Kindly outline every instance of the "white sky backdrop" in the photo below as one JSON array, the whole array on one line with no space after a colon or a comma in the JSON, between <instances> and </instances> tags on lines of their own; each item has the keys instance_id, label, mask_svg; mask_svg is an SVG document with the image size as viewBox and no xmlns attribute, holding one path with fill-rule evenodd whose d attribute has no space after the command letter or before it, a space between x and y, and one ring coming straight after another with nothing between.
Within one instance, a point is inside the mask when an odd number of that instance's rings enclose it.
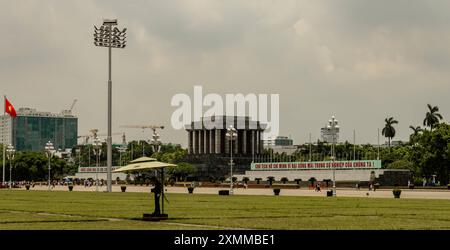
<instances>
[{"instance_id":1,"label":"white sky backdrop","mask_svg":"<svg viewBox=\"0 0 450 250\"><path fill-rule=\"evenodd\" d=\"M358 0L326 1L266 1L262 0L232 1L193 0L189 1L62 1L0 0L0 21L3 33L0 42L0 95L7 95L16 107L33 107L39 110L57 112L70 106L73 99L79 99L73 111L79 118L79 134L86 134L92 127L106 134L107 49L93 46L93 25L100 25L103 18L119 18L119 28L127 27L127 48L113 51L113 132L126 131L129 140L142 138L142 130L119 128L124 124L164 124L168 128L161 132L162 140L187 145L186 131L170 129L170 117L175 108L170 106L171 97L179 92L193 95L193 85L202 85L204 93L280 94L280 134L293 137L295 143L306 142L311 132L315 141L320 135L320 129L334 113L340 122L342 139L352 141L353 129L357 129L357 143L377 143L377 128L383 128L385 117L392 116L399 121L396 139L406 140L410 133L409 125L421 125L428 102L437 106L447 122L450 113L450 1L429 0L365 1Z\"/></svg>"}]
</instances>

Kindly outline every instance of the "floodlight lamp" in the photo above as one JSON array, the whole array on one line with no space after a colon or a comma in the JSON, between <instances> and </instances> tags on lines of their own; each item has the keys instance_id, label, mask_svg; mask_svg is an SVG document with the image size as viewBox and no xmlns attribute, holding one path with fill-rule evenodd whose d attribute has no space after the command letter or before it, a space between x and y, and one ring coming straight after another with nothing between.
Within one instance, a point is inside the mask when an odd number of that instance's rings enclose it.
<instances>
[{"instance_id":1,"label":"floodlight lamp","mask_svg":"<svg viewBox=\"0 0 450 250\"><path fill-rule=\"evenodd\" d=\"M103 19L103 25L116 25L118 24L117 19Z\"/></svg>"}]
</instances>

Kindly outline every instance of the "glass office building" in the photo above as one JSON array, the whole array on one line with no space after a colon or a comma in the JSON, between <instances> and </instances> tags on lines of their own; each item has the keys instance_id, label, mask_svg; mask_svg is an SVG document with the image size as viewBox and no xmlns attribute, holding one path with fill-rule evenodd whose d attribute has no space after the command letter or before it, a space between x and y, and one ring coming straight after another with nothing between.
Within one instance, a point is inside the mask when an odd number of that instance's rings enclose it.
<instances>
[{"instance_id":1,"label":"glass office building","mask_svg":"<svg viewBox=\"0 0 450 250\"><path fill-rule=\"evenodd\" d=\"M2 141L12 143L18 151L42 151L48 141L51 141L56 149L62 150L76 146L77 142L77 138L78 118L70 114L66 113L55 114L47 112L38 112L34 109L22 108L17 111L17 117L13 119L9 117L2 117Z\"/></svg>"}]
</instances>

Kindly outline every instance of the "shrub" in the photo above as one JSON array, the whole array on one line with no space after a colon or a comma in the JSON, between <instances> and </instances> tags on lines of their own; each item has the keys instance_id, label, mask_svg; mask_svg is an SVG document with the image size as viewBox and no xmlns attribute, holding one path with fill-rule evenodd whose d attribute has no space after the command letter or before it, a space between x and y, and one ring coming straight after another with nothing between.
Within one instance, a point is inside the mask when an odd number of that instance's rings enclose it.
<instances>
[{"instance_id":1,"label":"shrub","mask_svg":"<svg viewBox=\"0 0 450 250\"><path fill-rule=\"evenodd\" d=\"M279 188L275 188L274 190L273 188L274 195L279 195L279 194L281 190Z\"/></svg>"},{"instance_id":2,"label":"shrub","mask_svg":"<svg viewBox=\"0 0 450 250\"><path fill-rule=\"evenodd\" d=\"M268 181L270 186L272 186L272 184L275 180L275 177L271 176L268 176L267 178L267 182Z\"/></svg>"},{"instance_id":3,"label":"shrub","mask_svg":"<svg viewBox=\"0 0 450 250\"><path fill-rule=\"evenodd\" d=\"M219 190L219 193L217 194L222 195L229 195L229 190Z\"/></svg>"},{"instance_id":4,"label":"shrub","mask_svg":"<svg viewBox=\"0 0 450 250\"><path fill-rule=\"evenodd\" d=\"M394 198L400 198L401 192L401 190L399 189L394 189L393 192Z\"/></svg>"}]
</instances>

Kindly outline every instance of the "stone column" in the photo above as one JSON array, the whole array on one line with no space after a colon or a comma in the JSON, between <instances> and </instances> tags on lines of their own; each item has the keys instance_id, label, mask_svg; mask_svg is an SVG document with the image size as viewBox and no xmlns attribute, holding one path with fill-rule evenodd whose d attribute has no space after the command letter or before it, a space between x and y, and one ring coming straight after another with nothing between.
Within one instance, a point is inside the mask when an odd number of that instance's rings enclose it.
<instances>
[{"instance_id":1,"label":"stone column","mask_svg":"<svg viewBox=\"0 0 450 250\"><path fill-rule=\"evenodd\" d=\"M204 135L203 137L204 130L199 130L199 154L203 154L204 152Z\"/></svg>"},{"instance_id":2,"label":"stone column","mask_svg":"<svg viewBox=\"0 0 450 250\"><path fill-rule=\"evenodd\" d=\"M192 154L192 130L189 130L188 133L188 154Z\"/></svg>"},{"instance_id":3,"label":"stone column","mask_svg":"<svg viewBox=\"0 0 450 250\"><path fill-rule=\"evenodd\" d=\"M221 130L217 129L215 131L215 153L218 154L224 153L222 152L221 151L222 146L221 143L222 145L221 138Z\"/></svg>"},{"instance_id":4,"label":"stone column","mask_svg":"<svg viewBox=\"0 0 450 250\"><path fill-rule=\"evenodd\" d=\"M251 130L251 146L252 158L254 154L255 156L256 151L255 153L255 144L256 146L255 142L256 138L255 137L255 131L253 130Z\"/></svg>"},{"instance_id":5,"label":"stone column","mask_svg":"<svg viewBox=\"0 0 450 250\"><path fill-rule=\"evenodd\" d=\"M204 130L204 154L209 154L209 134L210 130Z\"/></svg>"},{"instance_id":6,"label":"stone column","mask_svg":"<svg viewBox=\"0 0 450 250\"><path fill-rule=\"evenodd\" d=\"M247 130L244 130L243 133L243 141L242 139L243 145L242 143L243 151L242 149L243 154L247 154Z\"/></svg>"},{"instance_id":7,"label":"stone column","mask_svg":"<svg viewBox=\"0 0 450 250\"><path fill-rule=\"evenodd\" d=\"M210 148L209 152L210 154L214 154L215 152L215 146L214 141L215 137L213 135L215 130L210 130L209 133L209 150Z\"/></svg>"},{"instance_id":8,"label":"stone column","mask_svg":"<svg viewBox=\"0 0 450 250\"><path fill-rule=\"evenodd\" d=\"M260 131L257 130L256 133L256 150L257 154L258 154L262 153L260 151L260 138L261 140L260 135Z\"/></svg>"},{"instance_id":9,"label":"stone column","mask_svg":"<svg viewBox=\"0 0 450 250\"><path fill-rule=\"evenodd\" d=\"M194 129L192 132L192 136L193 150L193 154L197 154L198 147L197 146L197 142L196 144L197 140L196 132Z\"/></svg>"}]
</instances>

